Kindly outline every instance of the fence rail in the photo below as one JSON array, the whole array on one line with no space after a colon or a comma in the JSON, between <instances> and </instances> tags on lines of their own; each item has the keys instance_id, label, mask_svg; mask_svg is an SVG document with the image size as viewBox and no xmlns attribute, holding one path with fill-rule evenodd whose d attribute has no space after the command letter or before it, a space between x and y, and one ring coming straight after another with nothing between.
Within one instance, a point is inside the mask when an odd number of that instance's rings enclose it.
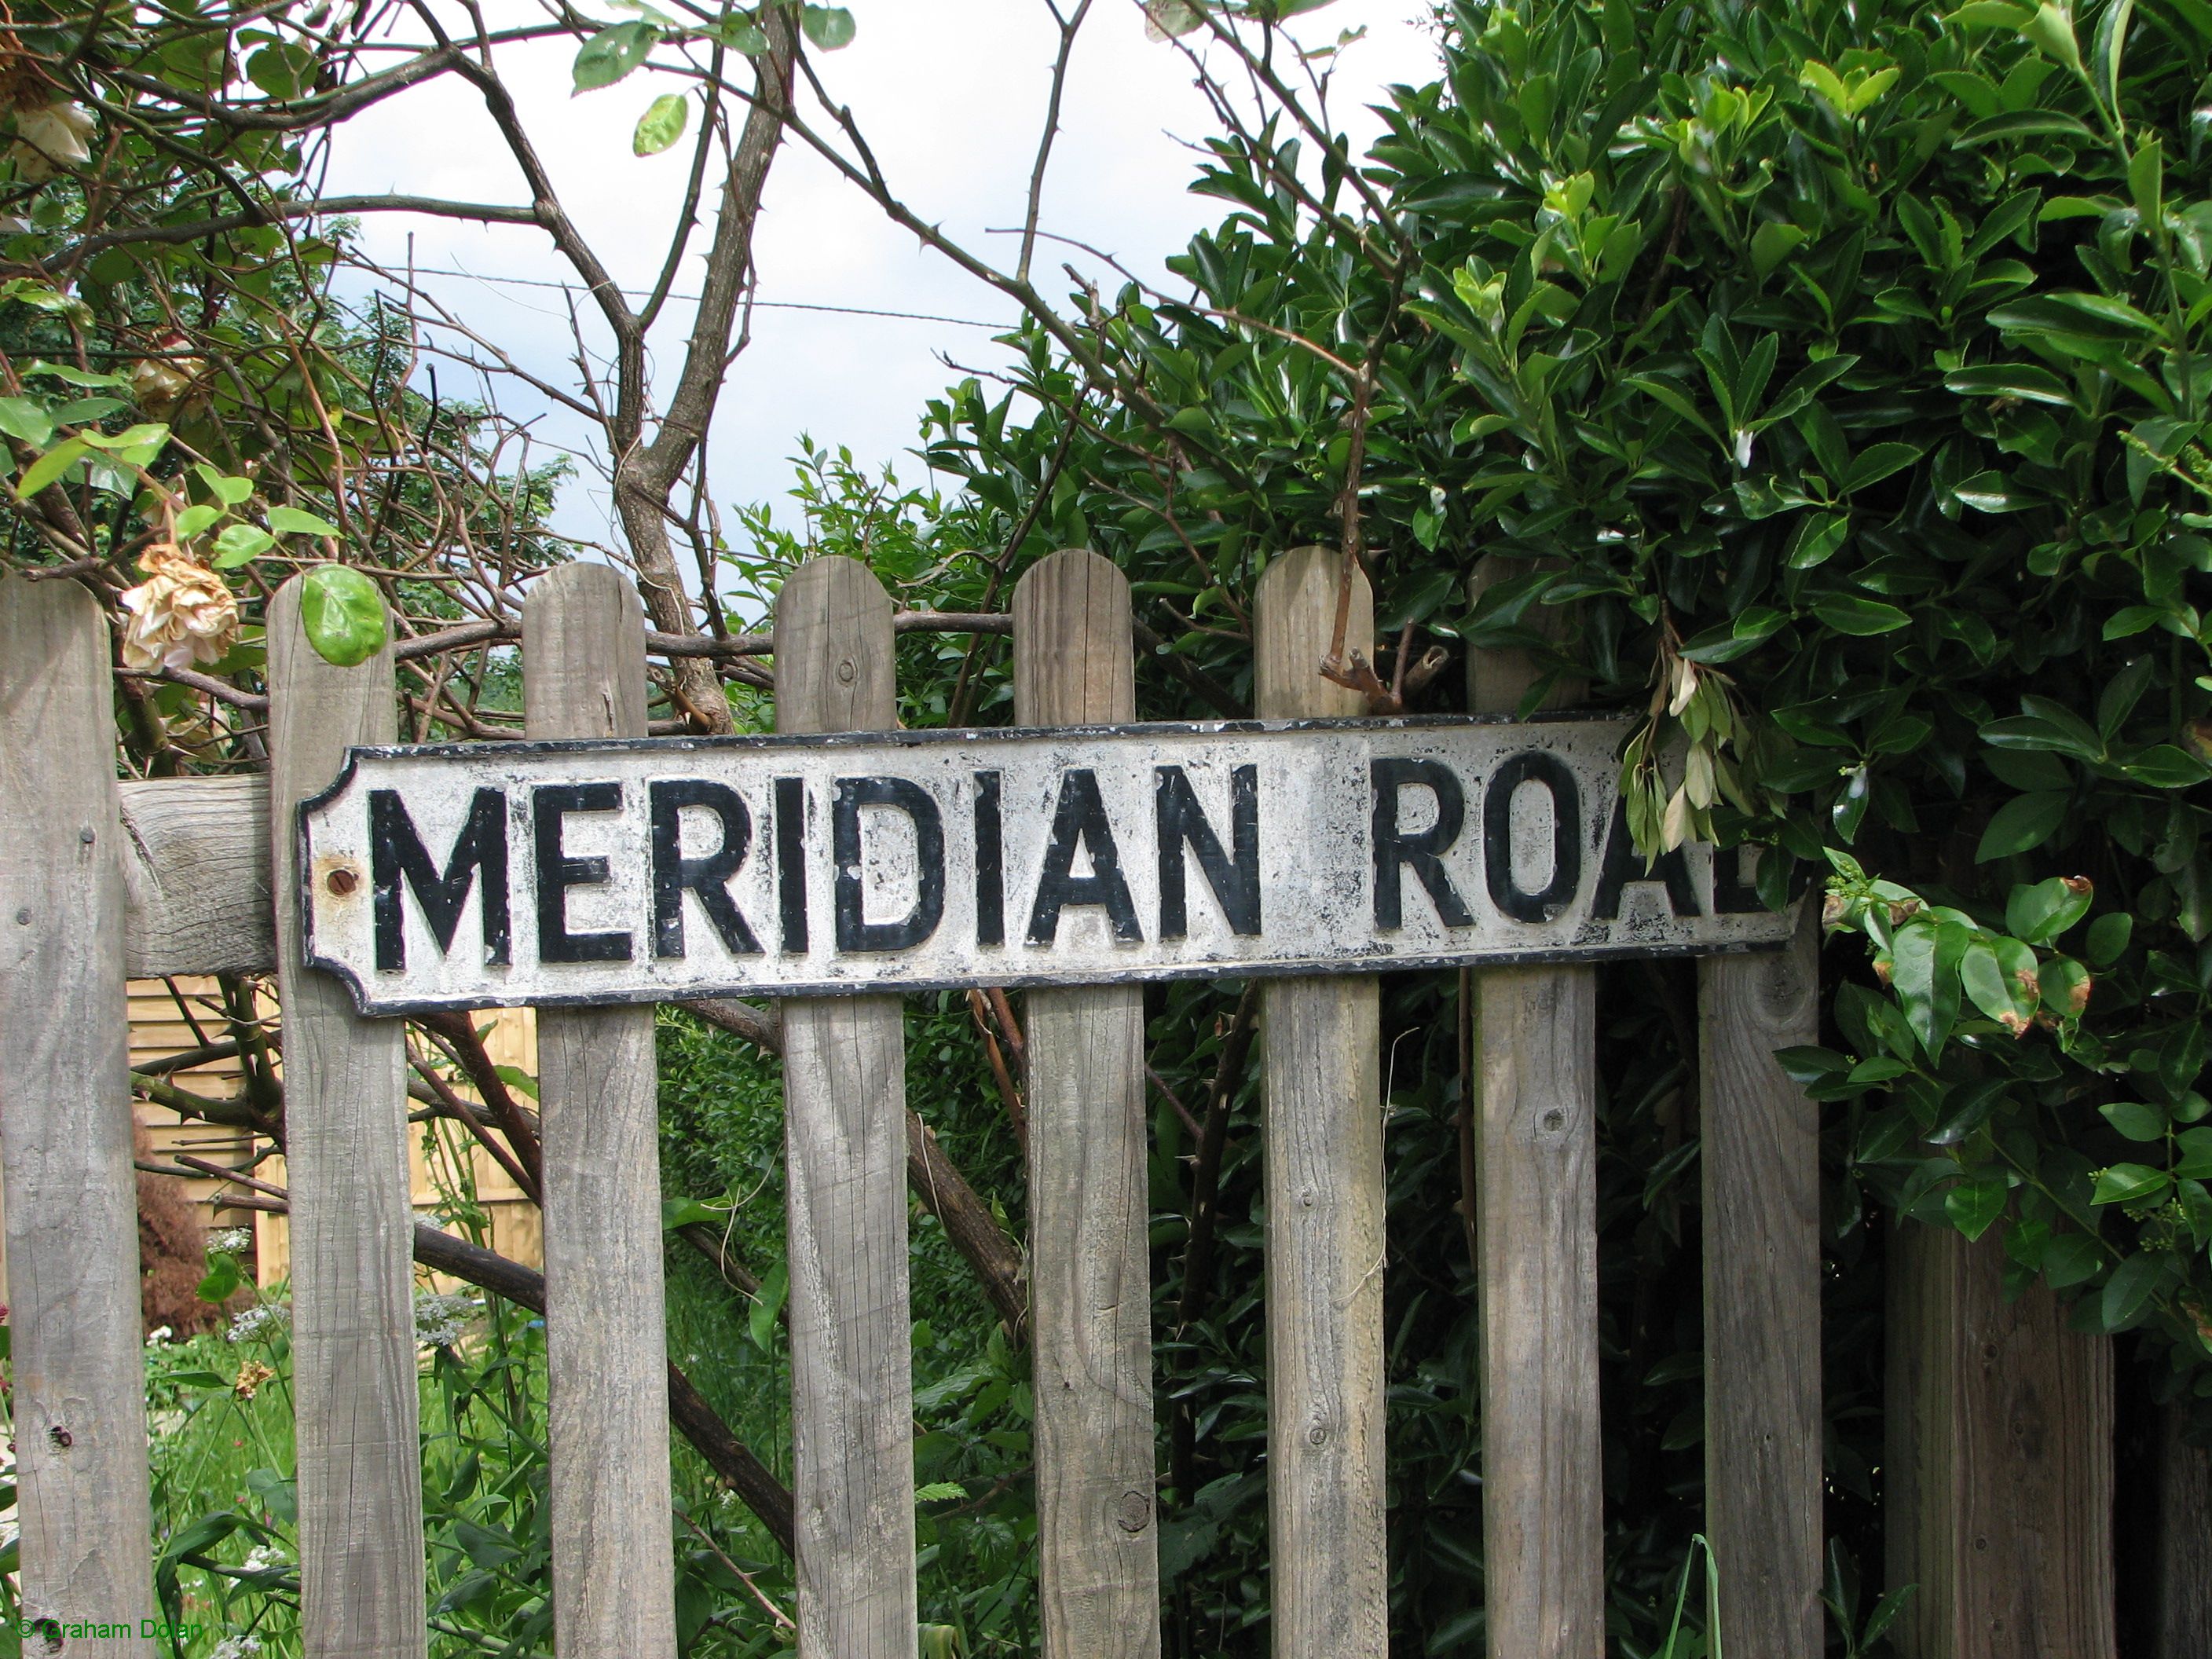
<instances>
[{"instance_id":1,"label":"fence rail","mask_svg":"<svg viewBox=\"0 0 2212 1659\"><path fill-rule=\"evenodd\" d=\"M307 649L292 585L270 609L270 777L114 783L106 625L80 588L0 581L0 1072L13 1085L0 1118L15 1345L26 1610L65 1621L152 1606L123 998L125 976L276 969L282 985L292 1200L305 1644L311 1659L420 1659L426 1644L402 1026L356 1016L338 981L300 966L290 809L331 782L348 746L392 737L392 651L341 670ZM1273 1650L1288 1659L1387 1652L1382 1291L1388 1272L1377 994L1372 977L1273 981L1262 992ZM1595 1322L1594 994L1587 969L1479 974L1488 1627L1498 1659L1597 1659L1604 1642ZM909 1659L916 1644L902 1012L896 997L792 998L784 1007L799 1648L823 1659ZM1030 1289L1036 1370L1042 1620L1048 1656L1157 1655L1158 1577L1140 992L1106 986L1031 994ZM563 1656L674 1655L651 1011L549 1010L541 1026L556 1646ZM1817 1245L1811 1109L1774 1067L1773 1048L1810 1038L1814 969L1810 931L1782 957L1710 963L1702 972L1711 1526L1723 1559L1750 1653L1813 1659L1821 1651ZM521 629L530 734L619 737L644 732L646 634L635 589L609 568L573 565L540 579ZM892 605L862 565L824 557L793 573L775 615L777 718L782 731L886 730L896 724ZM1135 714L1128 588L1106 561L1072 550L1033 568L1013 600L1017 712L1026 723L1126 721ZM1334 554L1304 548L1267 570L1255 596L1257 712L1267 717L1358 714L1358 700L1319 677L1344 574ZM1526 676L1503 662L1478 687L1486 706L1517 702ZM1372 652L1372 604L1356 571L1349 644ZM589 1294L611 1273L624 1295Z\"/></svg>"}]
</instances>

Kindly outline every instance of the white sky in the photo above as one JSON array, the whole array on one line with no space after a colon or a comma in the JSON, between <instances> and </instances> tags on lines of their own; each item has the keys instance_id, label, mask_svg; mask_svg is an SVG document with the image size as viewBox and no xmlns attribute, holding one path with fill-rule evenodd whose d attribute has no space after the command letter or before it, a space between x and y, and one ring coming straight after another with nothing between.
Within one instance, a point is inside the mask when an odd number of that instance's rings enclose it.
<instances>
[{"instance_id":1,"label":"white sky","mask_svg":"<svg viewBox=\"0 0 2212 1659\"><path fill-rule=\"evenodd\" d=\"M1011 266L1016 239L983 233L1021 222L1057 32L1040 0L853 0L857 40L817 61L832 94L850 105L893 183L921 216ZM1003 360L986 328L763 307L721 398L709 475L729 527L730 506L783 495L800 433L921 483L924 469L910 456L924 403L956 378L943 359L981 367ZM1076 47L1044 199L1043 228L1106 249L1147 281L1162 279L1161 261L1227 210L1223 201L1187 192L1211 116L1179 52L1146 38L1135 0L1097 0ZM641 71L611 88L571 98L572 45L555 43L507 52L501 69L570 215L623 286L649 289L665 252L689 163L689 143L648 160L631 155L630 130L652 97L683 83ZM760 298L1010 322L1012 304L900 230L799 142L788 139L771 173L756 251ZM339 130L325 189L333 194L398 191L476 202L525 203L520 176L471 88L451 78L392 98ZM1365 109L1389 83L1434 79L1435 50L1422 0L1340 0L1296 21L1298 38L1316 46L1361 25L1368 33L1342 54L1331 95L1332 117L1363 146L1379 128ZM536 228L380 214L364 222L363 250L390 262L436 269L559 283L572 275ZM546 379L573 388L576 380L564 296L554 289L438 276L424 279L449 307ZM563 497L558 521L578 536L612 541L605 487L587 471ZM672 303L654 336L655 362L672 377L689 325L688 307ZM1044 244L1034 272L1048 295L1066 290L1060 262L1093 263ZM554 408L537 431L562 447L586 442L585 424ZM544 15L520 0L495 0L485 9L495 27ZM543 407L535 394L507 382L499 400L512 413ZM439 377L448 395L480 395L448 364ZM693 257L675 289L696 293L700 262Z\"/></svg>"}]
</instances>

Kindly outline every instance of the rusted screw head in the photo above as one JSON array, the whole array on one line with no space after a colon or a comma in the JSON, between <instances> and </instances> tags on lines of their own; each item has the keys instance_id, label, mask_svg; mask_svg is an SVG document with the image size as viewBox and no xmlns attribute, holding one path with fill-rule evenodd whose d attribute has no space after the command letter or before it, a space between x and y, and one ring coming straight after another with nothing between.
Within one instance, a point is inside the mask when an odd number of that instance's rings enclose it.
<instances>
[{"instance_id":1,"label":"rusted screw head","mask_svg":"<svg viewBox=\"0 0 2212 1659\"><path fill-rule=\"evenodd\" d=\"M326 878L326 886L331 893L341 896L351 893L359 885L357 873L350 868L341 866L331 870Z\"/></svg>"}]
</instances>

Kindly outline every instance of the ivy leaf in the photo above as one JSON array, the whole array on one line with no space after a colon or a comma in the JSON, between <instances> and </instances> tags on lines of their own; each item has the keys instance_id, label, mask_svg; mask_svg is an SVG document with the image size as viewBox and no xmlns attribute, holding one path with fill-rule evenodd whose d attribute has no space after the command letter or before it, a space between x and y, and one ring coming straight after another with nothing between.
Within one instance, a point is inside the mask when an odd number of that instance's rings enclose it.
<instances>
[{"instance_id":1,"label":"ivy leaf","mask_svg":"<svg viewBox=\"0 0 2212 1659\"><path fill-rule=\"evenodd\" d=\"M2166 1173L2140 1164L2121 1162L2099 1173L2091 1200L2093 1205L2141 1206L2152 1201L2163 1194L2170 1181Z\"/></svg>"},{"instance_id":2,"label":"ivy leaf","mask_svg":"<svg viewBox=\"0 0 2212 1659\"><path fill-rule=\"evenodd\" d=\"M2084 882L2078 890L2063 878L2054 877L2039 884L2015 886L2008 898L2006 911L2006 928L2015 937L2032 945L2048 945L2072 927L2087 912L2094 893Z\"/></svg>"},{"instance_id":3,"label":"ivy leaf","mask_svg":"<svg viewBox=\"0 0 2212 1659\"><path fill-rule=\"evenodd\" d=\"M2000 807L1982 834L1982 841L1973 851L1974 862L1984 866L1992 858L2004 858L2045 845L2066 819L2066 809L2073 801L2073 791L2039 790L2033 794L2017 794Z\"/></svg>"},{"instance_id":4,"label":"ivy leaf","mask_svg":"<svg viewBox=\"0 0 2212 1659\"><path fill-rule=\"evenodd\" d=\"M61 477L68 469L87 453L88 447L82 438L70 438L48 451L27 468L16 486L15 493L20 499L28 501Z\"/></svg>"},{"instance_id":5,"label":"ivy leaf","mask_svg":"<svg viewBox=\"0 0 2212 1659\"><path fill-rule=\"evenodd\" d=\"M52 439L54 428L52 421L40 405L27 397L0 397L0 431L33 447L43 448Z\"/></svg>"},{"instance_id":6,"label":"ivy leaf","mask_svg":"<svg viewBox=\"0 0 2212 1659\"><path fill-rule=\"evenodd\" d=\"M634 71L659 41L660 31L655 24L641 19L611 26L594 35L580 50L573 65L573 95L613 84Z\"/></svg>"},{"instance_id":7,"label":"ivy leaf","mask_svg":"<svg viewBox=\"0 0 2212 1659\"><path fill-rule=\"evenodd\" d=\"M807 39L823 51L836 51L850 44L856 33L855 23L849 11L844 9L806 4L802 9L801 27Z\"/></svg>"},{"instance_id":8,"label":"ivy leaf","mask_svg":"<svg viewBox=\"0 0 2212 1659\"><path fill-rule=\"evenodd\" d=\"M639 120L633 135L633 153L641 158L662 153L675 144L682 137L688 124L689 106L687 99L680 94L669 93L656 97Z\"/></svg>"},{"instance_id":9,"label":"ivy leaf","mask_svg":"<svg viewBox=\"0 0 2212 1659\"><path fill-rule=\"evenodd\" d=\"M2104 1288L2099 1309L2103 1328L2109 1333L2124 1329L2137 1321L2157 1287L2167 1260L2163 1255L2134 1255L2123 1261Z\"/></svg>"},{"instance_id":10,"label":"ivy leaf","mask_svg":"<svg viewBox=\"0 0 2212 1659\"><path fill-rule=\"evenodd\" d=\"M1870 636L1888 633L1910 624L1909 614L1893 605L1850 594L1835 594L1814 601L1811 608L1817 618L1839 632L1857 636Z\"/></svg>"},{"instance_id":11,"label":"ivy leaf","mask_svg":"<svg viewBox=\"0 0 2212 1659\"><path fill-rule=\"evenodd\" d=\"M326 660L340 667L356 666L376 653L385 645L387 631L385 605L375 583L356 569L337 564L321 564L307 574L301 590L301 617L309 643Z\"/></svg>"},{"instance_id":12,"label":"ivy leaf","mask_svg":"<svg viewBox=\"0 0 2212 1659\"><path fill-rule=\"evenodd\" d=\"M341 534L337 527L317 515L288 506L276 506L270 508L266 515L270 529L279 534L301 534L335 538Z\"/></svg>"},{"instance_id":13,"label":"ivy leaf","mask_svg":"<svg viewBox=\"0 0 2212 1659\"><path fill-rule=\"evenodd\" d=\"M1944 1198L1944 1211L1955 1227L1969 1242L1978 1240L2003 1213L2008 1196L2007 1184L2002 1178L1965 1182L1953 1188Z\"/></svg>"},{"instance_id":14,"label":"ivy leaf","mask_svg":"<svg viewBox=\"0 0 2212 1659\"><path fill-rule=\"evenodd\" d=\"M174 525L174 535L181 542L200 535L218 522L224 510L218 506L203 503L189 507L177 515Z\"/></svg>"},{"instance_id":15,"label":"ivy leaf","mask_svg":"<svg viewBox=\"0 0 2212 1659\"><path fill-rule=\"evenodd\" d=\"M236 568L265 553L274 545L274 538L260 527L248 524L238 524L225 529L216 541L216 557L213 561L214 568L220 570Z\"/></svg>"}]
</instances>

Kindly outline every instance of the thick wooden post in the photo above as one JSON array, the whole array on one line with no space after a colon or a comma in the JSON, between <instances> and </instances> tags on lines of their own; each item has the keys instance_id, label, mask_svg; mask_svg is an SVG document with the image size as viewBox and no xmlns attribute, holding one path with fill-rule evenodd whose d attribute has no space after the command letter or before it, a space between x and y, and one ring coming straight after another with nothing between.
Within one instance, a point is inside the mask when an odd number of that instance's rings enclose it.
<instances>
[{"instance_id":1,"label":"thick wooden post","mask_svg":"<svg viewBox=\"0 0 2212 1659\"><path fill-rule=\"evenodd\" d=\"M1599 1659L1604 1646L1601 1443L1599 1419L1595 1176L1595 972L1585 966L1486 970L1474 975L1481 1091L1478 1189L1481 1273L1485 1548L1488 1643L1491 1659ZM1471 703L1476 713L1511 713L1536 680L1536 670L1520 653L1475 653L1470 663ZM1515 573L1486 559L1476 586ZM1571 701L1563 687L1549 702Z\"/></svg>"},{"instance_id":2,"label":"thick wooden post","mask_svg":"<svg viewBox=\"0 0 2212 1659\"><path fill-rule=\"evenodd\" d=\"M2056 1296L2037 1285L2011 1304L2003 1299L2003 1248L1994 1232L1971 1246L1956 1232L1906 1220L1891 1234L1885 1504L1888 1585L1919 1585L1894 1632L1900 1659L2112 1659L2117 1651L2112 1565L2113 1378L2110 1340L2071 1331Z\"/></svg>"},{"instance_id":3,"label":"thick wooden post","mask_svg":"<svg viewBox=\"0 0 2212 1659\"><path fill-rule=\"evenodd\" d=\"M799 1650L803 1659L912 1659L917 1640L902 1001L896 995L788 999L782 1006L787 1150L787 1212ZM888 731L896 726L891 602L865 565L834 556L808 562L790 574L779 594L775 623L776 715L781 732Z\"/></svg>"},{"instance_id":4,"label":"thick wooden post","mask_svg":"<svg viewBox=\"0 0 2212 1659\"><path fill-rule=\"evenodd\" d=\"M1273 1653L1281 1659L1380 1659L1388 1650L1382 1301L1385 1246L1377 981L1371 976L1266 981L1262 995L1270 1495ZM1328 550L1309 546L1287 553L1264 571L1255 594L1255 706L1262 719L1358 715L1362 700L1319 673L1334 632L1342 562ZM1354 572L1346 647L1373 653L1372 596L1364 574Z\"/></svg>"},{"instance_id":5,"label":"thick wooden post","mask_svg":"<svg viewBox=\"0 0 2212 1659\"><path fill-rule=\"evenodd\" d=\"M1135 985L1031 991L1027 999L1030 1063L1029 1204L1042 1651L1047 1659L1142 1659L1160 1652L1146 1139L1143 990ZM1127 580L1104 558L1072 549L1042 560L1024 574L1013 598L1016 720L1025 726L1127 722L1136 715L1130 604Z\"/></svg>"},{"instance_id":6,"label":"thick wooden post","mask_svg":"<svg viewBox=\"0 0 2212 1659\"><path fill-rule=\"evenodd\" d=\"M0 1158L4 1158L8 1299L12 1310L15 1435L18 1462L23 1653L152 1658L155 1643L137 1636L138 1617L154 1611L138 1254L126 1039L125 907L107 629L92 595L71 580L0 580ZM129 1637L112 1641L33 1635L32 1622L128 1621Z\"/></svg>"},{"instance_id":7,"label":"thick wooden post","mask_svg":"<svg viewBox=\"0 0 2212 1659\"><path fill-rule=\"evenodd\" d=\"M648 1006L540 1010L538 1041L543 1126L552 1584L556 1651L570 1659L622 1654L644 1659L673 1659L676 1651L653 1008ZM540 576L523 608L526 726L531 738L629 738L646 735L644 614L632 583L609 566L578 562ZM568 827L572 840L586 840L590 817L580 814Z\"/></svg>"},{"instance_id":8,"label":"thick wooden post","mask_svg":"<svg viewBox=\"0 0 2212 1659\"><path fill-rule=\"evenodd\" d=\"M1818 1041L1818 908L1808 899L1796 939L1781 953L1710 957L1699 962L1706 1409L1707 1531L1719 1564L1722 1627L1729 1636L1746 1632L1752 1650L1771 1659L1820 1659L1826 1641L1820 1593L1824 1575L1818 1109L1773 1059L1776 1049Z\"/></svg>"},{"instance_id":9,"label":"thick wooden post","mask_svg":"<svg viewBox=\"0 0 2212 1659\"><path fill-rule=\"evenodd\" d=\"M390 646L356 668L337 668L309 645L300 617L301 576L281 588L269 610L272 857L283 1048L291 1235L303 1648L309 1659L421 1659L426 1651L425 1589L404 1025L398 1020L359 1018L339 980L303 966L294 824L296 804L332 781L349 746L393 742L397 724ZM345 881L353 903L372 902L368 872L313 872Z\"/></svg>"}]
</instances>

